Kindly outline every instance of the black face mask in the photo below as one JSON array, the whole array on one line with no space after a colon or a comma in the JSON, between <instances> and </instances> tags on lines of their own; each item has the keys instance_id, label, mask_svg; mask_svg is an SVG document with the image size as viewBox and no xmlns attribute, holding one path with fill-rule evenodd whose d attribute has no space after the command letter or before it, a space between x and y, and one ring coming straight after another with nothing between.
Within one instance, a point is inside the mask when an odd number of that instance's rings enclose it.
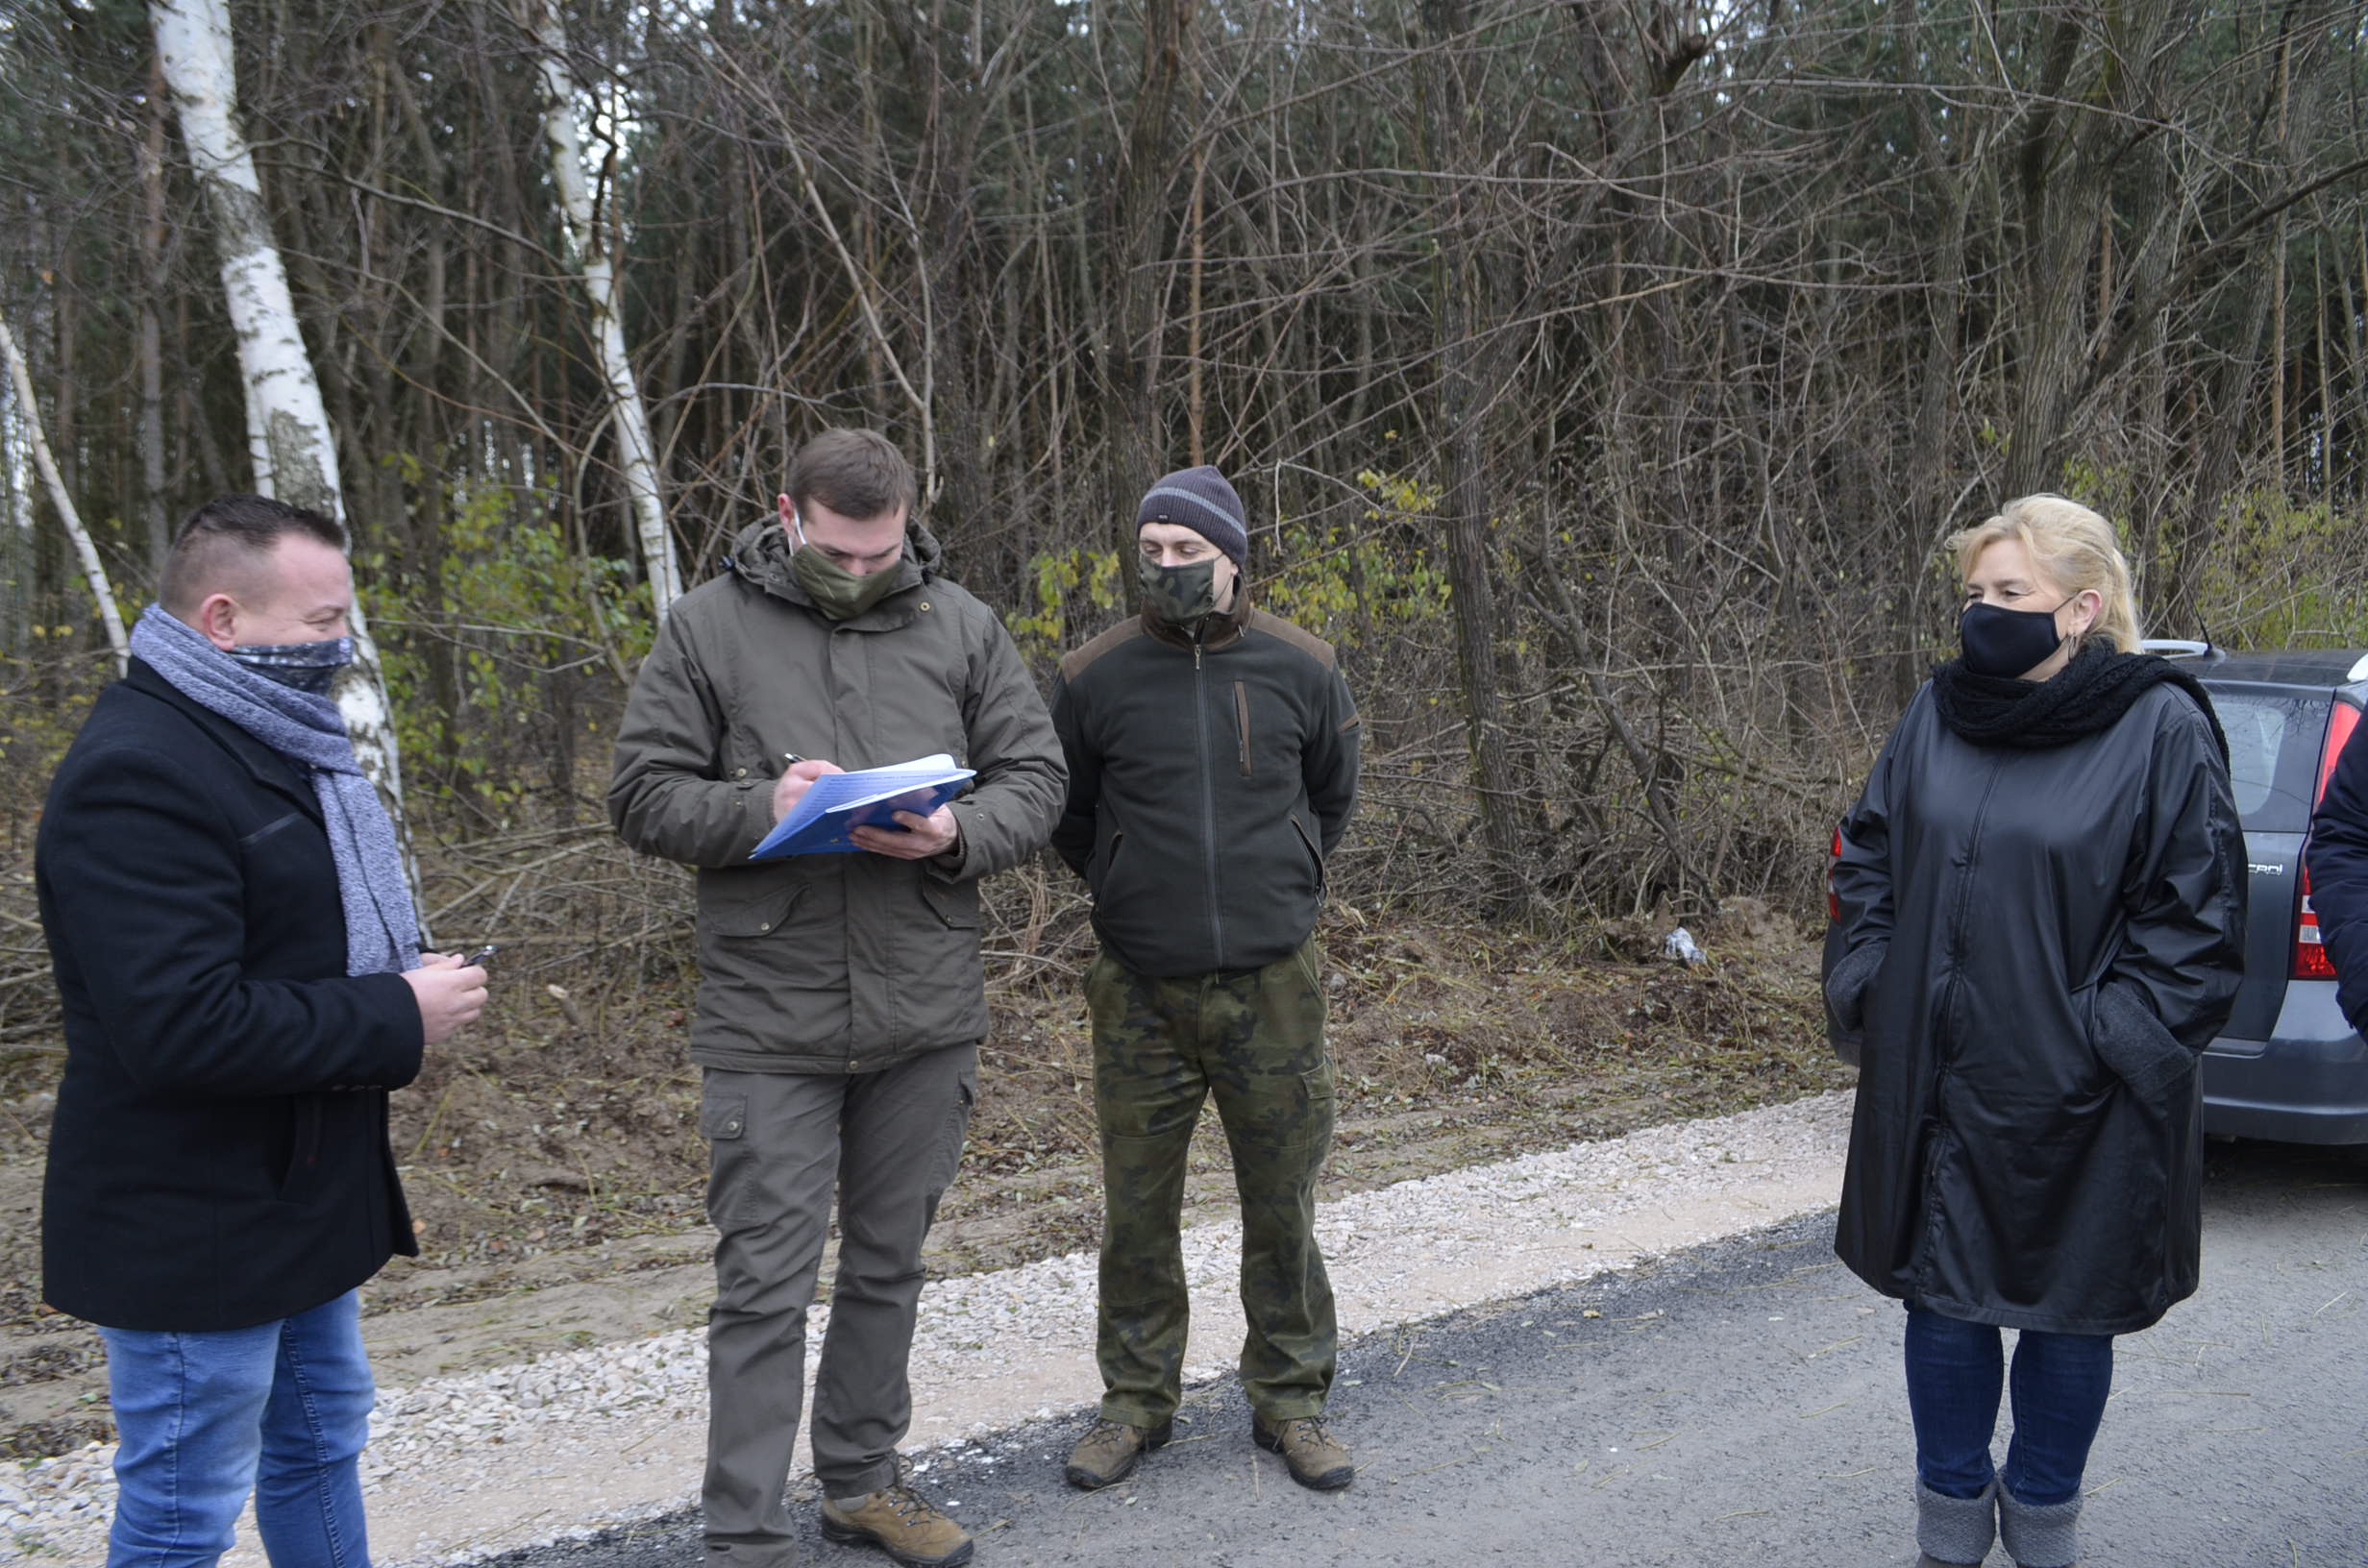
<instances>
[{"instance_id":1,"label":"black face mask","mask_svg":"<svg viewBox=\"0 0 2368 1568\"><path fill-rule=\"evenodd\" d=\"M1961 615L1960 631L1964 666L1974 674L2004 678L2019 677L2048 660L2066 639L2057 626L2054 615L2073 600L2069 597L2051 611L2015 610L1981 602L1969 604Z\"/></svg>"}]
</instances>

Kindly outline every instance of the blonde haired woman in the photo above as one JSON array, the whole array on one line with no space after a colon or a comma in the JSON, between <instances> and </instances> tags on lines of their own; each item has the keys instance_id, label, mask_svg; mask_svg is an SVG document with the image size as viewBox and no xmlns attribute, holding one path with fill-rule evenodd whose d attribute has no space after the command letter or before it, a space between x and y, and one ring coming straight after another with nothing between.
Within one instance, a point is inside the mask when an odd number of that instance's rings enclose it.
<instances>
[{"instance_id":1,"label":"blonde haired woman","mask_svg":"<svg viewBox=\"0 0 2368 1568\"><path fill-rule=\"evenodd\" d=\"M2128 567L2104 518L2070 500L2025 497L1950 541L1963 581L1960 658L1938 667L1892 732L1843 828L1834 877L1847 943L1826 987L1838 1024L1862 1040L1862 1067L1836 1245L1841 1260L1871 1286L1907 1304L1906 1378L1917 1451L1918 1536L1923 1565L1980 1563L1999 1533L2019 1568L2063 1568L2075 1560L2081 1477L2109 1392L2113 1335L2147 1328L2196 1288L2200 1246L2201 1121L2194 1059L2225 1020L2240 977L2245 885L2225 741L2199 684L2172 662L2141 654ZM2005 1371L2000 1328L2019 1330L2010 1381L2013 1433L2002 1472L1990 1460Z\"/></svg>"}]
</instances>

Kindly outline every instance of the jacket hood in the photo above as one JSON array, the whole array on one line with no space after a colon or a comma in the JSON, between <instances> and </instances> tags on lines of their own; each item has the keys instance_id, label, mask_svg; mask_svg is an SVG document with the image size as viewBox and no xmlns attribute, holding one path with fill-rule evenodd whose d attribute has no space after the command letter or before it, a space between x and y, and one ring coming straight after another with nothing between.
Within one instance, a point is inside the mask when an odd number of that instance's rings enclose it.
<instances>
[{"instance_id":1,"label":"jacket hood","mask_svg":"<svg viewBox=\"0 0 2368 1568\"><path fill-rule=\"evenodd\" d=\"M769 518L747 526L737 536L724 565L744 580L765 592L805 608L814 609L813 601L797 579L790 560L797 547L777 519ZM944 552L942 545L925 526L916 520L907 522L904 555L893 569L900 578L885 600L850 624L864 625L885 615L900 623L911 613L897 607L900 595L936 577Z\"/></svg>"}]
</instances>

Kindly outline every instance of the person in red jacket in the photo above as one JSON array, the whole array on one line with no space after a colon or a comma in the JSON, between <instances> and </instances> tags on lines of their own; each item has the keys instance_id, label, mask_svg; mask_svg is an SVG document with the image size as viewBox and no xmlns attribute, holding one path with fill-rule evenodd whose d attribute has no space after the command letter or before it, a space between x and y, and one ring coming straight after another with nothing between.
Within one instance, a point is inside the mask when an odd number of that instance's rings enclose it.
<instances>
[{"instance_id":1,"label":"person in red jacket","mask_svg":"<svg viewBox=\"0 0 2368 1568\"><path fill-rule=\"evenodd\" d=\"M179 531L154 605L135 629L128 676L103 692L54 777L37 842L36 886L62 1007L67 1054L48 1151L43 1205L43 1295L53 1307L100 1326L119 1437L110 1568L208 1568L227 1550L250 1492L266 1555L279 1566L367 1562L358 1465L374 1392L358 1329L358 1288L394 1254L418 1251L387 1142L387 1092L413 1080L424 1053L474 1020L486 1000L484 969L416 949L418 929L396 838L326 687L351 654L346 626L353 594L341 529L317 515L260 497L230 496L199 507Z\"/></svg>"}]
</instances>

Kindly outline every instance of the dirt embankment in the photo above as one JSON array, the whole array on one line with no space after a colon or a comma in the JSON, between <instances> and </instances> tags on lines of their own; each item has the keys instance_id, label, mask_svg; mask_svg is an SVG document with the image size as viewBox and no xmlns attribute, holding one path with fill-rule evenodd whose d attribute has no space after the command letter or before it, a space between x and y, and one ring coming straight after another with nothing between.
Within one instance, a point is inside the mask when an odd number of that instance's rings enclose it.
<instances>
[{"instance_id":1,"label":"dirt embankment","mask_svg":"<svg viewBox=\"0 0 2368 1568\"><path fill-rule=\"evenodd\" d=\"M396 1098L395 1141L421 1231L422 1257L394 1263L368 1292L382 1379L390 1384L697 1322L709 1296L695 1071L681 1058L687 970L643 961L638 973L570 991L535 973L530 948L506 972L496 1017L468 1047L439 1052L418 1084ZM1716 1115L1836 1087L1849 1078L1824 1050L1813 933L1751 901L1733 900L1723 918L1695 928L1712 962L1686 969L1659 956L1659 928L1640 920L1557 942L1487 928L1373 920L1341 910L1324 929L1343 1115L1326 1188L1335 1194L1673 1119ZM995 1017L964 1172L945 1204L928 1262L942 1275L1001 1267L1093 1245L1100 1216L1085 1017L1068 959L1033 953L993 964ZM95 1335L37 1304L37 1185L56 1055L32 1049L0 1066L0 1456L31 1457L111 1436ZM1192 1205L1227 1204L1231 1190L1221 1138L1203 1137L1196 1145Z\"/></svg>"}]
</instances>

